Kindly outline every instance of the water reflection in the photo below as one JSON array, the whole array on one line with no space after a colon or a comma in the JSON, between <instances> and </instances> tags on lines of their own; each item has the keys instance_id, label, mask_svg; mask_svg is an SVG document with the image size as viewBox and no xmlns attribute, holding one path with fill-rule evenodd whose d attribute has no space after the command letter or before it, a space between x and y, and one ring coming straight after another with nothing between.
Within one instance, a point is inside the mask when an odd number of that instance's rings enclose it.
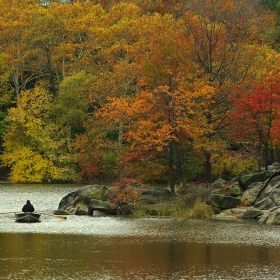
<instances>
[{"instance_id":1,"label":"water reflection","mask_svg":"<svg viewBox=\"0 0 280 280\"><path fill-rule=\"evenodd\" d=\"M278 269L280 264L279 248L273 247L267 248L252 246L239 246L223 245L213 246L196 243L186 243L164 242L155 240L146 242L146 238L120 237L103 238L94 236L36 234L2 234L0 236L0 279L95 279L279 279Z\"/></svg>"},{"instance_id":2,"label":"water reflection","mask_svg":"<svg viewBox=\"0 0 280 280\"><path fill-rule=\"evenodd\" d=\"M43 214L41 223L29 224L20 224L15 222L12 214L0 215L0 279L67 279L188 279L280 279L280 226L269 226L251 222L235 223L212 221L205 221L149 218L138 219L117 217L91 217L71 216L65 221ZM28 186L0 186L0 195L1 199L0 212L13 211L15 204L28 197L47 213L51 213L57 206L61 198L79 186Z\"/></svg>"}]
</instances>

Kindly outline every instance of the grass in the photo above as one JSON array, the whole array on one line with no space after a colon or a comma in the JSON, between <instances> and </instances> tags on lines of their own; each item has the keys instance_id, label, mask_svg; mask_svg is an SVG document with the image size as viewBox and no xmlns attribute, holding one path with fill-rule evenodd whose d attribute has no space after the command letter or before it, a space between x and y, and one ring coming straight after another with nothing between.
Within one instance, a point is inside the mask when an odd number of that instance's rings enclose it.
<instances>
[{"instance_id":1,"label":"grass","mask_svg":"<svg viewBox=\"0 0 280 280\"><path fill-rule=\"evenodd\" d=\"M132 212L132 216L135 217L149 217L153 216L160 217L187 217L189 212L189 210L186 206L186 204L182 201L174 201L176 202L165 203L153 205L143 204L136 205L133 211Z\"/></svg>"},{"instance_id":2,"label":"grass","mask_svg":"<svg viewBox=\"0 0 280 280\"><path fill-rule=\"evenodd\" d=\"M190 212L190 218L201 219L206 219L211 218L214 213L212 207L203 202L199 200L197 200L194 205Z\"/></svg>"},{"instance_id":3,"label":"grass","mask_svg":"<svg viewBox=\"0 0 280 280\"><path fill-rule=\"evenodd\" d=\"M168 203L152 205L146 205L144 204L136 205L133 210L131 216L136 217L164 217L183 218L206 219L211 218L213 214L213 210L210 206L199 200L196 201L192 208L188 207L185 202L186 201L181 200L177 200Z\"/></svg>"}]
</instances>

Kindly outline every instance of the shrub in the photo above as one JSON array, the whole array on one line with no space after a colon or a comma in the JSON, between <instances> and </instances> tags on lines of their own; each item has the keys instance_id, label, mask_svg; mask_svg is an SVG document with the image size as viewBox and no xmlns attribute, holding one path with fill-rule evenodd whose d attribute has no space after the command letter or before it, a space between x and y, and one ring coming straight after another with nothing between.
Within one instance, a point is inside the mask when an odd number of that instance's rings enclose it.
<instances>
[{"instance_id":1,"label":"shrub","mask_svg":"<svg viewBox=\"0 0 280 280\"><path fill-rule=\"evenodd\" d=\"M141 196L141 192L132 188L131 186L124 186L120 187L112 187L110 191L107 198L108 202L112 203L116 205L117 205L119 214L131 214L132 211L135 207L135 203L139 200Z\"/></svg>"}]
</instances>

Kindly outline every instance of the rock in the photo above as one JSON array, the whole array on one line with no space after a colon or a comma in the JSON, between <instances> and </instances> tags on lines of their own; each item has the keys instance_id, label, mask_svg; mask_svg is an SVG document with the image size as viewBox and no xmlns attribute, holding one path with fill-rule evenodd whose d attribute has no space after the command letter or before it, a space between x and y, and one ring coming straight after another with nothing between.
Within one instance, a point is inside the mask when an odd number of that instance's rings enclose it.
<instances>
[{"instance_id":1,"label":"rock","mask_svg":"<svg viewBox=\"0 0 280 280\"><path fill-rule=\"evenodd\" d=\"M69 215L74 215L77 209L76 207L71 207L67 208L67 210L68 214L69 212Z\"/></svg>"},{"instance_id":2,"label":"rock","mask_svg":"<svg viewBox=\"0 0 280 280\"><path fill-rule=\"evenodd\" d=\"M227 215L223 213L219 213L221 214L218 214L213 217L215 220L230 221L237 221L238 219L236 216L232 215Z\"/></svg>"},{"instance_id":3,"label":"rock","mask_svg":"<svg viewBox=\"0 0 280 280\"><path fill-rule=\"evenodd\" d=\"M278 171L280 171L280 163L275 162L273 163L272 164L268 166L268 170L271 170L275 172Z\"/></svg>"},{"instance_id":4,"label":"rock","mask_svg":"<svg viewBox=\"0 0 280 280\"><path fill-rule=\"evenodd\" d=\"M249 173L251 174L241 175L239 178L239 183L241 187L245 190L253 183L258 182L262 182L266 180L276 172L273 171L259 171L261 172Z\"/></svg>"},{"instance_id":5,"label":"rock","mask_svg":"<svg viewBox=\"0 0 280 280\"><path fill-rule=\"evenodd\" d=\"M233 209L229 209L225 211L230 211L231 213L231 214L239 216L243 215L248 209L240 208L231 208Z\"/></svg>"},{"instance_id":6,"label":"rock","mask_svg":"<svg viewBox=\"0 0 280 280\"><path fill-rule=\"evenodd\" d=\"M265 184L262 188L258 197L256 201L255 202L254 206L262 210L268 210L280 206L280 175L276 172L275 176L271 177Z\"/></svg>"},{"instance_id":7,"label":"rock","mask_svg":"<svg viewBox=\"0 0 280 280\"><path fill-rule=\"evenodd\" d=\"M231 185L226 188L225 193L228 196L237 197L241 195L242 195L243 192L239 184L240 183L236 183L232 185Z\"/></svg>"},{"instance_id":8,"label":"rock","mask_svg":"<svg viewBox=\"0 0 280 280\"><path fill-rule=\"evenodd\" d=\"M224 196L228 195L226 193L226 189L222 188L217 188L213 190L210 192L213 194L215 194Z\"/></svg>"},{"instance_id":9,"label":"rock","mask_svg":"<svg viewBox=\"0 0 280 280\"><path fill-rule=\"evenodd\" d=\"M267 224L266 223L271 213L269 212L271 211L265 210L263 211L263 215L260 217L259 222L263 224Z\"/></svg>"},{"instance_id":10,"label":"rock","mask_svg":"<svg viewBox=\"0 0 280 280\"><path fill-rule=\"evenodd\" d=\"M224 179L220 178L216 180L212 183L212 187L216 189L220 188L224 188L224 183L226 183L226 181Z\"/></svg>"},{"instance_id":11,"label":"rock","mask_svg":"<svg viewBox=\"0 0 280 280\"><path fill-rule=\"evenodd\" d=\"M270 214L266 220L266 224L271 225L280 225L280 210L278 207L278 209L270 213Z\"/></svg>"},{"instance_id":12,"label":"rock","mask_svg":"<svg viewBox=\"0 0 280 280\"><path fill-rule=\"evenodd\" d=\"M225 209L234 208L239 205L241 204L241 202L240 198L232 197L228 196L224 196L211 193L208 197L207 200L207 204L212 205L210 206L216 207L221 209Z\"/></svg>"},{"instance_id":13,"label":"rock","mask_svg":"<svg viewBox=\"0 0 280 280\"><path fill-rule=\"evenodd\" d=\"M269 197L265 197L264 199L260 200L254 204L254 208L255 207L261 210L267 210L275 207L276 206L272 199Z\"/></svg>"},{"instance_id":14,"label":"rock","mask_svg":"<svg viewBox=\"0 0 280 280\"><path fill-rule=\"evenodd\" d=\"M89 204L88 207L88 215L93 215L93 212L97 210L98 211L102 212L106 214L113 214L113 215L117 214L117 208L116 206L105 201L95 200L97 199L91 199Z\"/></svg>"},{"instance_id":15,"label":"rock","mask_svg":"<svg viewBox=\"0 0 280 280\"><path fill-rule=\"evenodd\" d=\"M107 216L105 213L97 210L94 210L92 216L95 217L102 217Z\"/></svg>"},{"instance_id":16,"label":"rock","mask_svg":"<svg viewBox=\"0 0 280 280\"><path fill-rule=\"evenodd\" d=\"M261 191L264 188L265 184L264 182L255 182L251 184L250 184L247 190L245 190L241 197L242 200L247 200L250 205L254 205L254 204L258 198Z\"/></svg>"},{"instance_id":17,"label":"rock","mask_svg":"<svg viewBox=\"0 0 280 280\"><path fill-rule=\"evenodd\" d=\"M88 208L84 206L78 206L78 207L75 212L75 215L88 215Z\"/></svg>"},{"instance_id":18,"label":"rock","mask_svg":"<svg viewBox=\"0 0 280 280\"><path fill-rule=\"evenodd\" d=\"M109 187L102 185L91 185L80 188L76 191L70 193L64 197L62 199L59 204L58 210L59 209L65 210L70 207L75 207L78 203L82 201L84 204L88 204L90 200L91 199L96 198L94 199L106 200L106 198L108 191Z\"/></svg>"},{"instance_id":19,"label":"rock","mask_svg":"<svg viewBox=\"0 0 280 280\"><path fill-rule=\"evenodd\" d=\"M171 197L171 193L168 189L156 188L141 188L141 192L142 192L140 199L140 201L144 202L148 204L155 204L168 199Z\"/></svg>"},{"instance_id":20,"label":"rock","mask_svg":"<svg viewBox=\"0 0 280 280\"><path fill-rule=\"evenodd\" d=\"M69 215L70 213L68 211L59 209L57 210L56 210L53 212L55 216L56 215Z\"/></svg>"},{"instance_id":21,"label":"rock","mask_svg":"<svg viewBox=\"0 0 280 280\"><path fill-rule=\"evenodd\" d=\"M245 219L259 219L264 213L264 212L258 209L254 208L251 208L247 210L246 211L240 218Z\"/></svg>"}]
</instances>

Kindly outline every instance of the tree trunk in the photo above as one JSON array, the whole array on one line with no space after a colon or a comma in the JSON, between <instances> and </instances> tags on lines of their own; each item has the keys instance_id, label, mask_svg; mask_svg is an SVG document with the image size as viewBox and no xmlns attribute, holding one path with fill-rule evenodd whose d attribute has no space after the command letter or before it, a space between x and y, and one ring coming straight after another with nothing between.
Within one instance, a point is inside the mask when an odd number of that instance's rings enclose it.
<instances>
[{"instance_id":1,"label":"tree trunk","mask_svg":"<svg viewBox=\"0 0 280 280\"><path fill-rule=\"evenodd\" d=\"M264 146L264 158L265 170L268 170L269 160L269 146L267 142L266 142Z\"/></svg>"},{"instance_id":2,"label":"tree trunk","mask_svg":"<svg viewBox=\"0 0 280 280\"><path fill-rule=\"evenodd\" d=\"M178 151L178 155L179 154L177 161L178 159L178 164L180 172L180 177L182 182L182 186L185 190L187 184L186 169L185 159L185 155L184 151Z\"/></svg>"},{"instance_id":3,"label":"tree trunk","mask_svg":"<svg viewBox=\"0 0 280 280\"><path fill-rule=\"evenodd\" d=\"M211 158L211 154L209 152L205 152L205 177L206 183L212 183L212 173Z\"/></svg>"},{"instance_id":4,"label":"tree trunk","mask_svg":"<svg viewBox=\"0 0 280 280\"><path fill-rule=\"evenodd\" d=\"M170 190L172 195L175 195L175 171L173 165L173 161L171 157L169 160L169 167L171 176L170 185Z\"/></svg>"}]
</instances>

